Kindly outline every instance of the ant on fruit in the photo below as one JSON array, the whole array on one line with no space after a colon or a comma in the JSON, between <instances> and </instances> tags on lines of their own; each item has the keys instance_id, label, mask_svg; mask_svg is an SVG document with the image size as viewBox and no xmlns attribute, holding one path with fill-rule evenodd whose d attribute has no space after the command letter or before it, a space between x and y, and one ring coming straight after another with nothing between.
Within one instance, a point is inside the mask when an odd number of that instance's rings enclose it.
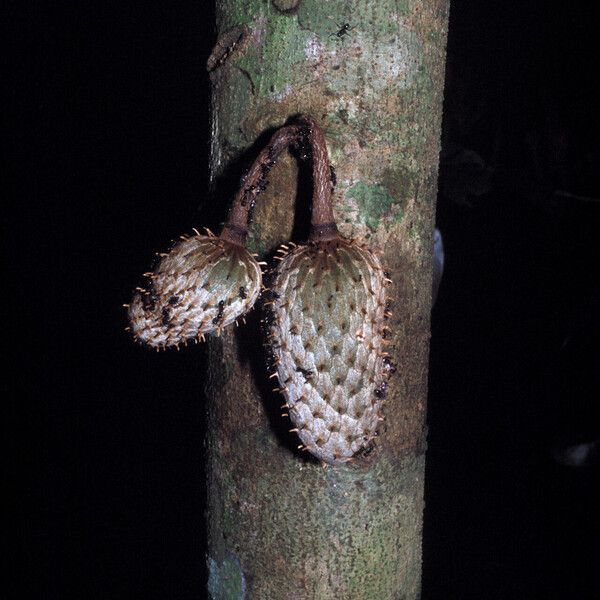
<instances>
[{"instance_id":1,"label":"ant on fruit","mask_svg":"<svg viewBox=\"0 0 600 600\"><path fill-rule=\"evenodd\" d=\"M217 317L213 318L212 323L216 325L219 324L223 317L225 301L221 300L218 304L218 312Z\"/></svg>"}]
</instances>

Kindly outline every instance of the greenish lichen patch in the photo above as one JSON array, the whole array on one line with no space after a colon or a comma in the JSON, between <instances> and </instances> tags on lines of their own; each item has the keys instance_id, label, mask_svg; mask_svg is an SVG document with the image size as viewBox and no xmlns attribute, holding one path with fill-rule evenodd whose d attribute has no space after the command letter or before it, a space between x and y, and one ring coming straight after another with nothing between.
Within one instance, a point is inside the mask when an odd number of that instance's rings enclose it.
<instances>
[{"instance_id":1,"label":"greenish lichen patch","mask_svg":"<svg viewBox=\"0 0 600 600\"><path fill-rule=\"evenodd\" d=\"M310 32L299 29L297 20L276 12L264 19L256 20L249 24L256 41L255 46L239 59L238 66L246 72L252 81L255 92L264 97L280 100L285 96L287 90L307 82L308 74L302 69L295 68L297 64L305 62L305 50L310 36Z\"/></svg>"},{"instance_id":2,"label":"greenish lichen patch","mask_svg":"<svg viewBox=\"0 0 600 600\"><path fill-rule=\"evenodd\" d=\"M284 14L288 15L292 15L296 13L299 6L302 0L272 0L273 4L278 10Z\"/></svg>"},{"instance_id":3,"label":"greenish lichen patch","mask_svg":"<svg viewBox=\"0 0 600 600\"><path fill-rule=\"evenodd\" d=\"M217 7L217 27L221 32L231 27L246 23L250 23L253 16L264 9L265 0L220 0Z\"/></svg>"},{"instance_id":4,"label":"greenish lichen patch","mask_svg":"<svg viewBox=\"0 0 600 600\"><path fill-rule=\"evenodd\" d=\"M347 198L355 200L358 208L360 222L365 224L372 229L377 229L381 218L390 212L394 207L395 200L389 193L386 188L380 185L368 185L363 182L356 182L346 193ZM401 210L398 206L398 210L401 214ZM397 213L393 216L397 217Z\"/></svg>"},{"instance_id":5,"label":"greenish lichen patch","mask_svg":"<svg viewBox=\"0 0 600 600\"><path fill-rule=\"evenodd\" d=\"M246 584L244 575L239 562L235 557L231 556L224 559L220 566L213 558L208 557L208 567L209 571L208 588L209 593L212 600L243 600L246 596Z\"/></svg>"},{"instance_id":6,"label":"greenish lichen patch","mask_svg":"<svg viewBox=\"0 0 600 600\"><path fill-rule=\"evenodd\" d=\"M251 101L253 90L253 84L248 74L242 68L231 68L228 64L219 73L219 86L236 90L236 94L230 97L227 105L228 109L227 119L219 119L219 112L215 111L214 115L215 121L215 126L228 144L227 150L219 161L228 161L237 156L242 148L246 148L250 140L246 139L243 131L239 124L243 122L247 112L247 107ZM232 66L237 66L234 60Z\"/></svg>"},{"instance_id":7,"label":"greenish lichen patch","mask_svg":"<svg viewBox=\"0 0 600 600\"><path fill-rule=\"evenodd\" d=\"M308 75L303 68L294 68L306 60L305 52L311 33L299 27L298 21L293 12L287 14L266 0L247 0L242 2L231 0L223 0L218 8L218 30L224 30L245 25L250 32L250 41L243 55L236 58L235 64L251 81L253 91L263 97L279 100L285 92L293 87L307 82Z\"/></svg>"},{"instance_id":8,"label":"greenish lichen patch","mask_svg":"<svg viewBox=\"0 0 600 600\"><path fill-rule=\"evenodd\" d=\"M337 41L335 35L343 23L350 20L350 16L346 9L347 2L344 0L332 0L325 2L322 0L304 0L298 11L298 20L302 28L311 31L324 42L328 42L333 45Z\"/></svg>"}]
</instances>

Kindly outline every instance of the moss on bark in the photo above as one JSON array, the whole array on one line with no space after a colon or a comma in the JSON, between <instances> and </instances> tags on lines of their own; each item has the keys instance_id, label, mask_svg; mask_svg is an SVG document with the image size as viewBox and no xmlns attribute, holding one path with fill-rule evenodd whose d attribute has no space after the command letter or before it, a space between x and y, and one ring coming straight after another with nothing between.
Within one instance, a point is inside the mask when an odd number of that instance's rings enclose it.
<instances>
[{"instance_id":1,"label":"moss on bark","mask_svg":"<svg viewBox=\"0 0 600 600\"><path fill-rule=\"evenodd\" d=\"M241 33L212 70L213 104L212 176L217 182L263 133L298 113L311 113L324 127L338 182L335 198L336 215L343 235L364 238L383 252L393 280L392 354L398 367L389 384L385 425L374 453L352 465L325 469L295 449L295 441L279 412L280 398L270 392L260 355L255 315L246 328L209 341L209 371L205 384L209 401L209 590L214 598L299 599L360 599L415 598L419 597L431 274L432 237L436 191L448 1L348 0L277 2L262 0L217 0L217 21L219 36L237 27ZM252 228L254 249L264 253L299 234L298 215L304 211L296 163L287 157L272 172L271 185L259 201Z\"/></svg>"}]
</instances>

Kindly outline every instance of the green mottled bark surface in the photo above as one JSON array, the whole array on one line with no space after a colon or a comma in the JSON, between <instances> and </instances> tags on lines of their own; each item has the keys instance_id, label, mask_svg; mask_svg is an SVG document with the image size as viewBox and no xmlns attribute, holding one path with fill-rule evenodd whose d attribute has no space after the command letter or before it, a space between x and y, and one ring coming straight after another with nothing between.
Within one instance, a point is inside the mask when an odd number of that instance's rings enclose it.
<instances>
[{"instance_id":1,"label":"green mottled bark surface","mask_svg":"<svg viewBox=\"0 0 600 600\"><path fill-rule=\"evenodd\" d=\"M252 598L260 600L369 599L419 598L420 587L429 320L431 304L431 264L448 6L447 0L217 0L218 43L210 63L213 92L211 172L215 181L268 130L278 126L297 113L311 113L323 127L338 181L334 207L342 234L366 239L373 248L381 250L393 281L392 353L398 369L391 379L385 410L386 420L373 453L351 465L325 468L294 450L296 443L278 409L282 399L272 392L261 363L256 315L246 328L209 340L209 370L205 385L209 402L208 461L209 592L216 599ZM258 201L249 244L266 255L282 242L296 238L298 213L307 210L296 204L299 171L289 156L273 169L269 189Z\"/></svg>"}]
</instances>

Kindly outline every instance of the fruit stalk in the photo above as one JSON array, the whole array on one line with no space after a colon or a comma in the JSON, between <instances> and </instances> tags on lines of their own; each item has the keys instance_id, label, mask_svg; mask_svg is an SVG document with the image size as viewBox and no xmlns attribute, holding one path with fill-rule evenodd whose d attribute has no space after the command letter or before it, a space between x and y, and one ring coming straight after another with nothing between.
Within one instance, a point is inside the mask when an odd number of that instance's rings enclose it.
<instances>
[{"instance_id":1,"label":"fruit stalk","mask_svg":"<svg viewBox=\"0 0 600 600\"><path fill-rule=\"evenodd\" d=\"M311 225L309 237L310 242L327 241L339 238L339 233L335 221L332 206L332 194L334 186L332 180L332 168L329 162L327 146L323 132L312 117L304 115L299 120L306 124L309 130L307 136L312 156L312 165L313 187Z\"/></svg>"},{"instance_id":2,"label":"fruit stalk","mask_svg":"<svg viewBox=\"0 0 600 600\"><path fill-rule=\"evenodd\" d=\"M259 194L265 190L268 184L267 177L280 154L291 145L298 141L301 131L301 125L287 125L280 128L273 134L268 143L261 151L247 173L235 197L228 220L224 223L220 238L238 245L245 245L248 226L249 216Z\"/></svg>"}]
</instances>

